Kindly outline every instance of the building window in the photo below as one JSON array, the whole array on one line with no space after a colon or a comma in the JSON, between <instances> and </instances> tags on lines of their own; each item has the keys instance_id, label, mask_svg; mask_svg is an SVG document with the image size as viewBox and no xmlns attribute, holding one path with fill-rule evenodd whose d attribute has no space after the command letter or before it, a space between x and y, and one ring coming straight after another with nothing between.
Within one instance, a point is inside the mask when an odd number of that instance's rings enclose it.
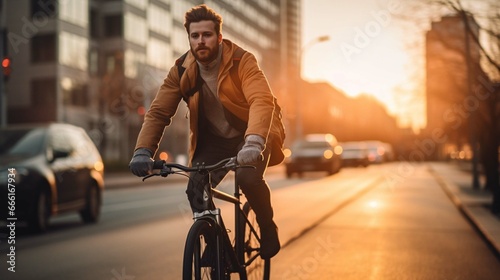
<instances>
[{"instance_id":1,"label":"building window","mask_svg":"<svg viewBox=\"0 0 500 280\"><path fill-rule=\"evenodd\" d=\"M172 58L172 50L171 46L162 41L152 38L148 41L147 50L147 63L155 67L163 70L167 70L173 63Z\"/></svg>"},{"instance_id":2,"label":"building window","mask_svg":"<svg viewBox=\"0 0 500 280\"><path fill-rule=\"evenodd\" d=\"M173 15L174 19L180 22L184 22L184 18L185 12L192 8L192 4L190 2L186 1L172 1L171 5L172 3L171 9L172 13L171 14Z\"/></svg>"},{"instance_id":3,"label":"building window","mask_svg":"<svg viewBox=\"0 0 500 280\"><path fill-rule=\"evenodd\" d=\"M80 83L73 79L67 77L61 78L61 88L62 88L64 104L70 105L77 106L85 107L89 105L88 88L86 84Z\"/></svg>"},{"instance_id":4,"label":"building window","mask_svg":"<svg viewBox=\"0 0 500 280\"><path fill-rule=\"evenodd\" d=\"M60 32L59 59L60 63L68 66L82 70L87 71L88 67L88 62L87 57L88 53L89 43L88 39L77 35L65 32Z\"/></svg>"},{"instance_id":5,"label":"building window","mask_svg":"<svg viewBox=\"0 0 500 280\"><path fill-rule=\"evenodd\" d=\"M89 9L88 0L81 0L77 1L71 0L59 0L60 8L59 17L63 20L83 27L87 27L88 23L88 11Z\"/></svg>"},{"instance_id":6,"label":"building window","mask_svg":"<svg viewBox=\"0 0 500 280\"><path fill-rule=\"evenodd\" d=\"M156 5L150 5L148 8L148 21L149 29L155 32L163 35L168 37L172 31L172 18L169 12Z\"/></svg>"},{"instance_id":7,"label":"building window","mask_svg":"<svg viewBox=\"0 0 500 280\"><path fill-rule=\"evenodd\" d=\"M42 79L32 80L31 85L31 103L33 107L36 106L40 108L55 108L56 102L57 91L56 86L56 78L49 78L47 79Z\"/></svg>"},{"instance_id":8,"label":"building window","mask_svg":"<svg viewBox=\"0 0 500 280\"><path fill-rule=\"evenodd\" d=\"M105 72L103 73L108 74L119 73L123 74L124 62L124 54L120 51L114 51L116 52L111 52L106 54L104 58L105 64Z\"/></svg>"},{"instance_id":9,"label":"building window","mask_svg":"<svg viewBox=\"0 0 500 280\"><path fill-rule=\"evenodd\" d=\"M188 36L186 31L184 28L180 28L176 26L174 26L173 33L173 40L171 40L174 51L178 53L182 53L187 52L185 51L189 49Z\"/></svg>"},{"instance_id":10,"label":"building window","mask_svg":"<svg viewBox=\"0 0 500 280\"><path fill-rule=\"evenodd\" d=\"M98 51L94 49L94 50L89 51L89 74L93 76L97 76L99 72L99 58Z\"/></svg>"},{"instance_id":11,"label":"building window","mask_svg":"<svg viewBox=\"0 0 500 280\"><path fill-rule=\"evenodd\" d=\"M143 65L145 60L145 55L142 53L135 52L129 49L125 51L125 57L124 61L125 67L124 73L126 77L131 78L137 78L140 70L141 65Z\"/></svg>"},{"instance_id":12,"label":"building window","mask_svg":"<svg viewBox=\"0 0 500 280\"><path fill-rule=\"evenodd\" d=\"M100 33L99 32L99 19L98 15L99 15L98 11L95 9L91 9L90 12L90 37L96 39L94 38L99 38Z\"/></svg>"},{"instance_id":13,"label":"building window","mask_svg":"<svg viewBox=\"0 0 500 280\"><path fill-rule=\"evenodd\" d=\"M124 36L127 41L135 43L141 46L145 46L147 42L148 38L148 32L147 23L145 19L134 14L130 13L126 13L125 16L125 36Z\"/></svg>"},{"instance_id":14,"label":"building window","mask_svg":"<svg viewBox=\"0 0 500 280\"><path fill-rule=\"evenodd\" d=\"M147 0L126 0L125 2L138 8L142 10L144 10L146 8L147 4Z\"/></svg>"},{"instance_id":15,"label":"building window","mask_svg":"<svg viewBox=\"0 0 500 280\"><path fill-rule=\"evenodd\" d=\"M38 18L45 17L53 18L56 16L58 8L58 1L56 0L31 0L31 7L32 17Z\"/></svg>"},{"instance_id":16,"label":"building window","mask_svg":"<svg viewBox=\"0 0 500 280\"><path fill-rule=\"evenodd\" d=\"M104 25L105 23L104 33L105 37L121 37L123 34L123 19L122 15L109 15L104 18Z\"/></svg>"},{"instance_id":17,"label":"building window","mask_svg":"<svg viewBox=\"0 0 500 280\"><path fill-rule=\"evenodd\" d=\"M86 85L81 85L78 87L73 88L72 92L71 93L71 104L77 106L86 107L89 105L88 94L88 89Z\"/></svg>"},{"instance_id":18,"label":"building window","mask_svg":"<svg viewBox=\"0 0 500 280\"><path fill-rule=\"evenodd\" d=\"M55 34L47 34L43 35L38 35L34 36L31 40L31 54L32 62L54 62L56 59L56 38Z\"/></svg>"}]
</instances>

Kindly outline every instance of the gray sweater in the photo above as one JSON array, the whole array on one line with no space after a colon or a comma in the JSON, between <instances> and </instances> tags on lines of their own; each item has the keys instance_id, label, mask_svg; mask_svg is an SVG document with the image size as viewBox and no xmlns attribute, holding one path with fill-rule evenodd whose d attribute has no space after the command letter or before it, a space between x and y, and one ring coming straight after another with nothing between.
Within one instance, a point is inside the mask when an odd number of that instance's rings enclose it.
<instances>
[{"instance_id":1,"label":"gray sweater","mask_svg":"<svg viewBox=\"0 0 500 280\"><path fill-rule=\"evenodd\" d=\"M208 121L208 130L218 136L226 138L232 138L241 135L241 133L230 125L225 116L224 109L220 101L217 88L219 68L221 63L222 49L222 43L219 48L219 53L217 58L208 65L204 65L198 62L201 77L204 81L201 90L204 116Z\"/></svg>"}]
</instances>

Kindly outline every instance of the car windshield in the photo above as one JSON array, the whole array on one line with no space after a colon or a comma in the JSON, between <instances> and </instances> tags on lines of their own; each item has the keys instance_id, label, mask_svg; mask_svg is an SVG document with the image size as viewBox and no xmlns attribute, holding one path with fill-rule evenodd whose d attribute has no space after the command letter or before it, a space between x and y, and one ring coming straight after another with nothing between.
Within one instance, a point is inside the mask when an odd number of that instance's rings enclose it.
<instances>
[{"instance_id":1,"label":"car windshield","mask_svg":"<svg viewBox=\"0 0 500 280\"><path fill-rule=\"evenodd\" d=\"M298 149L309 148L329 148L330 146L327 142L315 141L300 141L295 143L294 148Z\"/></svg>"},{"instance_id":2,"label":"car windshield","mask_svg":"<svg viewBox=\"0 0 500 280\"><path fill-rule=\"evenodd\" d=\"M349 151L356 152L367 151L367 149L362 147L343 147L343 151Z\"/></svg>"},{"instance_id":3,"label":"car windshield","mask_svg":"<svg viewBox=\"0 0 500 280\"><path fill-rule=\"evenodd\" d=\"M6 129L0 131L0 156L11 155L17 155L30 156L38 154L42 151L43 147L44 140L45 134L45 130L40 128L35 129Z\"/></svg>"},{"instance_id":4,"label":"car windshield","mask_svg":"<svg viewBox=\"0 0 500 280\"><path fill-rule=\"evenodd\" d=\"M343 149L343 152L350 152L354 153L358 152L362 152L366 149L358 148L349 148L347 149Z\"/></svg>"}]
</instances>

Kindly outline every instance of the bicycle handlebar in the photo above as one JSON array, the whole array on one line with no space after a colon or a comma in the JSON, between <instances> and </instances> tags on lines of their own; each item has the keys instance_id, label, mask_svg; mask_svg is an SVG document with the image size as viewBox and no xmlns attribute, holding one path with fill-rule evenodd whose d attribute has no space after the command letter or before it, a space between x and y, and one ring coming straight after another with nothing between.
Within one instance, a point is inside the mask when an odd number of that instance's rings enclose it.
<instances>
[{"instance_id":1,"label":"bicycle handlebar","mask_svg":"<svg viewBox=\"0 0 500 280\"><path fill-rule=\"evenodd\" d=\"M205 165L204 163L191 167L190 167L176 163L168 163L163 160L155 160L153 164L153 170L160 170L160 173L154 173L143 177L143 181L153 176L159 176L166 177L170 174L173 174L179 171L175 170L180 170L186 172L211 172L220 169L236 170L238 168L246 167L250 167L255 168L254 166L246 165L239 165L236 160L236 157L232 157L221 160L217 163L210 165Z\"/></svg>"}]
</instances>

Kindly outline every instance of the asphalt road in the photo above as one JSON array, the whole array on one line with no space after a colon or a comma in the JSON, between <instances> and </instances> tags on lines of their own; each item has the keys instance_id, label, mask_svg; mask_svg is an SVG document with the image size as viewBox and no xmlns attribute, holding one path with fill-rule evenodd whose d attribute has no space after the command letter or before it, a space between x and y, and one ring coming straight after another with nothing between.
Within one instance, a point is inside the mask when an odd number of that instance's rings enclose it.
<instances>
[{"instance_id":1,"label":"asphalt road","mask_svg":"<svg viewBox=\"0 0 500 280\"><path fill-rule=\"evenodd\" d=\"M273 271L274 279L294 280L299 279L382 279L386 280L419 279L448 279L453 280L500 279L500 261L467 220L462 216L430 173L426 164L415 167L410 176L403 180L393 181L387 180L379 181L368 189L366 193L340 208L295 241L286 246L273 261ZM388 170L395 170L394 166L388 166ZM383 176L387 179L392 176Z\"/></svg>"},{"instance_id":2,"label":"asphalt road","mask_svg":"<svg viewBox=\"0 0 500 280\"><path fill-rule=\"evenodd\" d=\"M287 180L281 172L269 174L268 179L273 189L273 202L284 248L272 262L272 279L496 279L500 273L500 263L480 237L460 214L428 173L425 166L420 167L410 180L388 184L387 177L395 165L388 164L363 168L347 168L330 177L315 173L307 174L304 178ZM0 279L51 279L100 279L104 280L181 279L181 261L185 237L192 221L189 206L184 193L185 180L159 181L145 186L139 182L137 187L107 190L104 196L104 205L100 222L95 225L83 225L75 214L53 218L51 230L43 235L30 235L19 229L16 238L16 273L8 272L5 262L5 244L2 244ZM230 229L232 208L228 204L220 203L226 225ZM220 189L231 190L231 183L226 181Z\"/></svg>"}]
</instances>

